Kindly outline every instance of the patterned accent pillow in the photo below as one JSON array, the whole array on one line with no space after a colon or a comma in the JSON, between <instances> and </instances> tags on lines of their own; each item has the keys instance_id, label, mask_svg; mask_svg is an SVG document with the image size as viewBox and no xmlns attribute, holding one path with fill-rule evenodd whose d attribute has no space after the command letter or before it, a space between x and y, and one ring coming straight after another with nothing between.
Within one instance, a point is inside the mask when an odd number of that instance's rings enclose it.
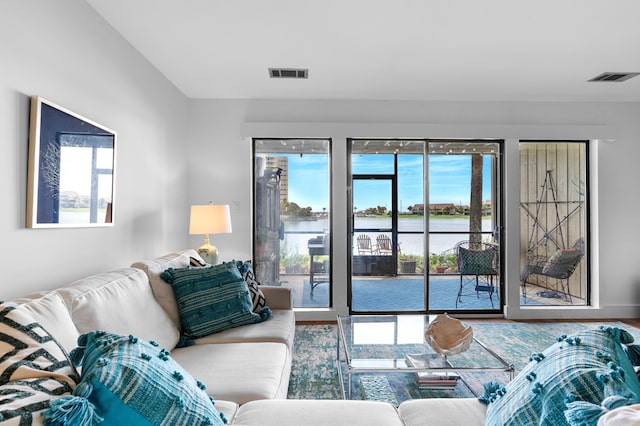
<instances>
[{"instance_id":1,"label":"patterned accent pillow","mask_svg":"<svg viewBox=\"0 0 640 426\"><path fill-rule=\"evenodd\" d=\"M260 283L257 281L251 261L236 261L239 270L243 278L247 284L251 295L253 306L253 311L257 313L266 306L266 298L260 287Z\"/></svg>"},{"instance_id":2,"label":"patterned accent pillow","mask_svg":"<svg viewBox=\"0 0 640 426\"><path fill-rule=\"evenodd\" d=\"M579 417L579 413L570 411L574 402L580 407L599 408L605 399L612 396L630 402L637 402L640 394L640 384L621 344L621 334L626 332L620 329L602 327L595 330L587 330L572 336L561 336L556 343L541 353L532 354L529 363L506 387L495 386L495 384L485 385L485 394L480 400L489 404L487 410L486 425L510 425L533 424L558 426L574 424L567 419ZM576 423L584 425L589 423Z\"/></svg>"},{"instance_id":3,"label":"patterned accent pillow","mask_svg":"<svg viewBox=\"0 0 640 426\"><path fill-rule=\"evenodd\" d=\"M197 267L204 267L209 265L205 262L201 260L191 256L190 259L190 266Z\"/></svg>"},{"instance_id":4,"label":"patterned accent pillow","mask_svg":"<svg viewBox=\"0 0 640 426\"><path fill-rule=\"evenodd\" d=\"M36 322L28 311L18 306L0 303L0 419L6 420L16 417L21 418L22 424L30 424L32 419L38 416L41 411L49 408L49 400L72 392L80 378L61 345L41 326Z\"/></svg>"},{"instance_id":5,"label":"patterned accent pillow","mask_svg":"<svg viewBox=\"0 0 640 426\"><path fill-rule=\"evenodd\" d=\"M253 304L247 284L241 275L235 262L231 262L205 267L169 268L161 274L162 279L172 285L178 305L184 336L189 339L198 338L227 329L243 325L261 322L271 317L271 310L267 307L262 308L259 313L253 312Z\"/></svg>"},{"instance_id":6,"label":"patterned accent pillow","mask_svg":"<svg viewBox=\"0 0 640 426\"><path fill-rule=\"evenodd\" d=\"M67 395L71 395L71 388L63 386L57 380L43 377L44 378L25 379L9 382L0 386L0 419L3 420L2 425L9 424L22 425L41 424L40 418L49 408L52 401L59 398Z\"/></svg>"},{"instance_id":7,"label":"patterned accent pillow","mask_svg":"<svg viewBox=\"0 0 640 426\"><path fill-rule=\"evenodd\" d=\"M73 419L92 417L96 415L103 419L100 425L146 424L155 425L175 424L196 425L224 425L227 419L215 409L213 400L206 394L204 385L195 379L174 360L166 349L160 349L156 343L144 341L133 336L124 336L102 331L94 331L81 335L78 341L79 347L72 351L71 358L82 365L82 379L73 396L64 398L44 414L48 420L58 419L58 424L65 424ZM72 410L84 411L82 415Z\"/></svg>"}]
</instances>

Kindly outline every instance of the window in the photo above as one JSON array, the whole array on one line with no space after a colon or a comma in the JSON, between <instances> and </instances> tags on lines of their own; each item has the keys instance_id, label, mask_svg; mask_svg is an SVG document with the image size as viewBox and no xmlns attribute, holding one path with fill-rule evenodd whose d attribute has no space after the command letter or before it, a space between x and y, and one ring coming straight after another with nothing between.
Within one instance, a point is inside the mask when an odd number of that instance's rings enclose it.
<instances>
[{"instance_id":1,"label":"window","mask_svg":"<svg viewBox=\"0 0 640 426\"><path fill-rule=\"evenodd\" d=\"M331 299L331 268L330 255L331 251L330 176L330 139L254 139L254 259L256 278L263 284L287 286L292 289L294 307L329 307Z\"/></svg>"},{"instance_id":2,"label":"window","mask_svg":"<svg viewBox=\"0 0 640 426\"><path fill-rule=\"evenodd\" d=\"M520 141L521 191L521 254L522 288L521 305L527 306L552 305L589 305L588 268L588 164L588 146L587 142L565 141Z\"/></svg>"}]
</instances>

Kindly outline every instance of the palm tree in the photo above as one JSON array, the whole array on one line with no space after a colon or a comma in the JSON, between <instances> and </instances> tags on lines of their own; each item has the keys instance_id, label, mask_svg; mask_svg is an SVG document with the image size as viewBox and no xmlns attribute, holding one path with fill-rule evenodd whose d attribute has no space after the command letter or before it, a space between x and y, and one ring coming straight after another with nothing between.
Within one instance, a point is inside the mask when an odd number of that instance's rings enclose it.
<instances>
[{"instance_id":1,"label":"palm tree","mask_svg":"<svg viewBox=\"0 0 640 426\"><path fill-rule=\"evenodd\" d=\"M482 191L483 169L483 156L480 154L470 156L472 160L471 175L470 211L470 223L469 228L471 245L480 243L482 239L482 235L478 232L482 232Z\"/></svg>"}]
</instances>

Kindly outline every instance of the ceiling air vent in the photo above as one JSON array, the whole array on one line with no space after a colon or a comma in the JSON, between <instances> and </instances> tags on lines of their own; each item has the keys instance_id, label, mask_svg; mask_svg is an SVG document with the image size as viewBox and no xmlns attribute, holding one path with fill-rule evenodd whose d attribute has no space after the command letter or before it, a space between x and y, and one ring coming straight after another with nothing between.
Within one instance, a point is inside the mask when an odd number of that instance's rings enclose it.
<instances>
[{"instance_id":1,"label":"ceiling air vent","mask_svg":"<svg viewBox=\"0 0 640 426\"><path fill-rule=\"evenodd\" d=\"M590 82L622 82L627 80L640 74L640 73L636 72L629 73L611 72L605 72L587 81Z\"/></svg>"},{"instance_id":2,"label":"ceiling air vent","mask_svg":"<svg viewBox=\"0 0 640 426\"><path fill-rule=\"evenodd\" d=\"M269 68L269 74L271 78L286 78L307 79L308 77L308 69L281 68Z\"/></svg>"}]
</instances>

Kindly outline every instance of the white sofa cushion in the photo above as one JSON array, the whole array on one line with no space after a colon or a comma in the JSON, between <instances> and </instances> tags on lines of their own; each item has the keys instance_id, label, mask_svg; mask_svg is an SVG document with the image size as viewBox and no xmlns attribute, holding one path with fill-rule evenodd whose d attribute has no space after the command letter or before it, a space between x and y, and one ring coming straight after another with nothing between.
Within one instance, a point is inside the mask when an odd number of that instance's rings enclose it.
<instances>
[{"instance_id":1,"label":"white sofa cushion","mask_svg":"<svg viewBox=\"0 0 640 426\"><path fill-rule=\"evenodd\" d=\"M53 291L44 294L40 297L23 302L20 306L30 313L32 317L58 341L69 354L77 345L77 341L79 333L61 296L57 292Z\"/></svg>"},{"instance_id":2,"label":"white sofa cushion","mask_svg":"<svg viewBox=\"0 0 640 426\"><path fill-rule=\"evenodd\" d=\"M194 340L196 344L222 343L253 342L278 342L286 344L291 350L295 332L295 315L293 310L276 310L272 312L272 318L266 321L259 323L246 325L229 329Z\"/></svg>"},{"instance_id":3,"label":"white sofa cushion","mask_svg":"<svg viewBox=\"0 0 640 426\"><path fill-rule=\"evenodd\" d=\"M196 259L205 263L194 249L189 249L181 251L167 254L157 258L135 262L131 266L143 270L147 275L154 295L159 304L168 314L180 331L181 329L180 317L178 307L173 288L160 277L161 273L170 268L183 268L189 266L191 257Z\"/></svg>"},{"instance_id":4,"label":"white sofa cushion","mask_svg":"<svg viewBox=\"0 0 640 426\"><path fill-rule=\"evenodd\" d=\"M214 405L217 411L223 414L228 421L228 424L232 424L235 417L236 417L239 406L237 403L231 401L219 400L214 400Z\"/></svg>"},{"instance_id":5,"label":"white sofa cushion","mask_svg":"<svg viewBox=\"0 0 640 426\"><path fill-rule=\"evenodd\" d=\"M239 409L233 424L245 426L337 426L403 426L394 406L389 403L374 401L320 400L274 400L270 401L255 401L242 405ZM468 423L462 422L455 426L467 425Z\"/></svg>"},{"instance_id":6,"label":"white sofa cushion","mask_svg":"<svg viewBox=\"0 0 640 426\"><path fill-rule=\"evenodd\" d=\"M74 323L81 334L95 330L102 330L118 334L131 334L148 341L156 341L160 346L169 350L175 347L179 339L179 331L169 316L156 301L150 288L147 276L142 270L135 268L125 268L95 275L79 280L67 286L57 289L68 307Z\"/></svg>"},{"instance_id":7,"label":"white sofa cushion","mask_svg":"<svg viewBox=\"0 0 640 426\"><path fill-rule=\"evenodd\" d=\"M462 425L467 426L484 426L485 424L487 406L483 403L479 402L477 398L432 398L428 399L407 400L401 403L398 409L401 418L406 426L458 426Z\"/></svg>"},{"instance_id":8,"label":"white sofa cushion","mask_svg":"<svg viewBox=\"0 0 640 426\"><path fill-rule=\"evenodd\" d=\"M283 343L264 342L260 343L246 342L248 343L229 343L210 345L197 345L175 349L171 354L172 358L182 366L185 370L205 384L207 393L215 399L231 401L242 404L252 400L286 398L291 368L291 361L288 349Z\"/></svg>"}]
</instances>

